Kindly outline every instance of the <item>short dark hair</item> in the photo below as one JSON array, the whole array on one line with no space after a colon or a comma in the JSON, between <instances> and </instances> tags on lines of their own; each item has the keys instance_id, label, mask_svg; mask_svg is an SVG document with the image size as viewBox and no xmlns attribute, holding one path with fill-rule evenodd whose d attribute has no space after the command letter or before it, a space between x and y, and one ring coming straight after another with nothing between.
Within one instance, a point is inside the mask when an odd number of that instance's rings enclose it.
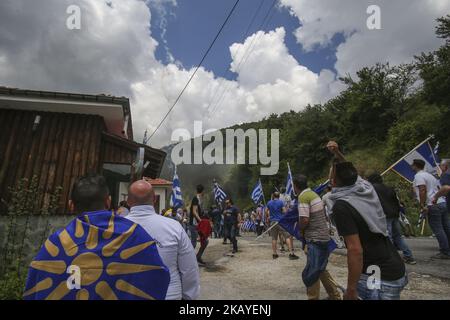
<instances>
[{"instance_id":1,"label":"short dark hair","mask_svg":"<svg viewBox=\"0 0 450 320\"><path fill-rule=\"evenodd\" d=\"M130 209L128 205L127 201L123 200L125 201L121 201L119 204L119 206L124 207L128 209Z\"/></svg>"},{"instance_id":2,"label":"short dark hair","mask_svg":"<svg viewBox=\"0 0 450 320\"><path fill-rule=\"evenodd\" d=\"M421 159L414 159L412 165L413 165L422 170L425 168L425 161Z\"/></svg>"},{"instance_id":3,"label":"short dark hair","mask_svg":"<svg viewBox=\"0 0 450 320\"><path fill-rule=\"evenodd\" d=\"M307 189L308 187L308 180L306 176L304 175L299 174L294 177L293 182L294 186L295 186L301 190Z\"/></svg>"},{"instance_id":4,"label":"short dark hair","mask_svg":"<svg viewBox=\"0 0 450 320\"><path fill-rule=\"evenodd\" d=\"M372 174L368 177L368 181L372 184L382 184L383 182L382 176L378 173L374 173Z\"/></svg>"},{"instance_id":5,"label":"short dark hair","mask_svg":"<svg viewBox=\"0 0 450 320\"><path fill-rule=\"evenodd\" d=\"M280 197L280 193L277 191L276 190L273 194L274 199L275 198L279 198Z\"/></svg>"},{"instance_id":6,"label":"short dark hair","mask_svg":"<svg viewBox=\"0 0 450 320\"><path fill-rule=\"evenodd\" d=\"M204 186L201 184L200 184L196 186L197 193L202 193L204 190Z\"/></svg>"},{"instance_id":7,"label":"short dark hair","mask_svg":"<svg viewBox=\"0 0 450 320\"><path fill-rule=\"evenodd\" d=\"M106 198L110 195L106 180L103 176L96 174L87 174L77 180L74 184L72 188L71 195L71 200L73 201L76 211L81 212L97 211L100 210L105 209L104 203Z\"/></svg>"},{"instance_id":8,"label":"short dark hair","mask_svg":"<svg viewBox=\"0 0 450 320\"><path fill-rule=\"evenodd\" d=\"M356 183L358 176L358 175L357 171L352 162L342 162L335 164L335 166L336 183L338 187L350 186Z\"/></svg>"}]
</instances>

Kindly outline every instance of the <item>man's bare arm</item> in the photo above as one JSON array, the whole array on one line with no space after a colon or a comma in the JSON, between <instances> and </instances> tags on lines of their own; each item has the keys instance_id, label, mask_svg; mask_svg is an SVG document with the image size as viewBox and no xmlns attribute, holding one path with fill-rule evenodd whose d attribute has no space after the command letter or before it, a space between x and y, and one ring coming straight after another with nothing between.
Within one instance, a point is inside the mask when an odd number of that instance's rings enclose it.
<instances>
[{"instance_id":1,"label":"man's bare arm","mask_svg":"<svg viewBox=\"0 0 450 320\"><path fill-rule=\"evenodd\" d=\"M427 204L427 189L425 185L420 185L419 187L418 185L419 191L419 204L421 209L425 209Z\"/></svg>"},{"instance_id":2,"label":"man's bare arm","mask_svg":"<svg viewBox=\"0 0 450 320\"><path fill-rule=\"evenodd\" d=\"M304 232L308 226L309 224L310 219L307 217L300 217L299 220L299 229L301 234L304 234Z\"/></svg>"},{"instance_id":3,"label":"man's bare arm","mask_svg":"<svg viewBox=\"0 0 450 320\"><path fill-rule=\"evenodd\" d=\"M197 221L198 222L201 220L199 215L198 212L198 207L199 206L195 205L193 207L193 215L194 217Z\"/></svg>"},{"instance_id":4,"label":"man's bare arm","mask_svg":"<svg viewBox=\"0 0 450 320\"><path fill-rule=\"evenodd\" d=\"M347 248L348 277L347 291L344 297L346 299L358 299L357 286L358 282L363 271L363 250L358 233L354 235L345 236L344 238Z\"/></svg>"},{"instance_id":5,"label":"man's bare arm","mask_svg":"<svg viewBox=\"0 0 450 320\"><path fill-rule=\"evenodd\" d=\"M446 186L442 186L439 191L435 194L433 201L434 205L440 197L447 196L450 192L450 186L448 185L444 185Z\"/></svg>"},{"instance_id":6,"label":"man's bare arm","mask_svg":"<svg viewBox=\"0 0 450 320\"><path fill-rule=\"evenodd\" d=\"M346 161L345 157L341 151L340 152L339 145L334 141L329 141L327 145L327 149L334 155L339 162L344 162Z\"/></svg>"}]
</instances>

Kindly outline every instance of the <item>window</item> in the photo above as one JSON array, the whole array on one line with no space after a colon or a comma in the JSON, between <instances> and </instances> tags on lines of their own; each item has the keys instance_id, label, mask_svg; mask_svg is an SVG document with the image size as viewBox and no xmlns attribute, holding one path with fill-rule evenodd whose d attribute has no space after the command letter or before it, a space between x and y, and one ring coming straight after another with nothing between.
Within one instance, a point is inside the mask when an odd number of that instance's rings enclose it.
<instances>
[{"instance_id":1,"label":"window","mask_svg":"<svg viewBox=\"0 0 450 320\"><path fill-rule=\"evenodd\" d=\"M131 165L121 164L105 163L103 166L103 174L107 182L110 192L112 200L112 208L117 209L121 201L126 200L128 192L128 187L130 183L131 177Z\"/></svg>"}]
</instances>

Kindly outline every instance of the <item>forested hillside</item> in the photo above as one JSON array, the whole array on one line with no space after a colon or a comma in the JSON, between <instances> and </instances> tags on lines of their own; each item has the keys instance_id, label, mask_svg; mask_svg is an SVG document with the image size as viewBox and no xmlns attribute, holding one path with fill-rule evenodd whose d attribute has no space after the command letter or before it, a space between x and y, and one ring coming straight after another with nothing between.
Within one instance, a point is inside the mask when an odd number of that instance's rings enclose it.
<instances>
[{"instance_id":1,"label":"forested hillside","mask_svg":"<svg viewBox=\"0 0 450 320\"><path fill-rule=\"evenodd\" d=\"M245 129L252 128L280 129L280 170L276 176L259 176L259 167L254 165L180 165L177 170L181 180L183 194L187 201L194 193L194 186L202 182L210 192L212 188L212 182L215 177L231 197L242 207L251 206L251 201L249 195L257 179L261 178L266 195L285 184L287 173L286 163L290 163L292 172L306 174L314 185L326 179L330 161L330 155L325 148L327 141L331 139L338 141L347 157L354 162L362 175L375 171L382 171L432 133L435 137L430 143L440 142L440 157L450 157L450 15L437 20L436 35L444 40L444 44L437 51L421 54L408 64L394 66L387 64L379 64L362 68L354 78L347 76L340 80L347 86L338 96L324 104L305 106L302 111L271 115L266 119L233 127ZM394 174L387 174L386 181L395 186L412 209L411 186ZM167 179L172 179L173 167L166 166L163 174Z\"/></svg>"}]
</instances>

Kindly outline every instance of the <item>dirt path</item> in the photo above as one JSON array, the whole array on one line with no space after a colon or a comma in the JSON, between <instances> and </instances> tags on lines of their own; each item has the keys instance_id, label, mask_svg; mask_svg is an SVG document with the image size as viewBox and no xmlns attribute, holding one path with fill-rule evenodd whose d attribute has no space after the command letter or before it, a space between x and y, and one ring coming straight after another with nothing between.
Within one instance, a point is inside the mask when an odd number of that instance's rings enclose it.
<instances>
[{"instance_id":1,"label":"dirt path","mask_svg":"<svg viewBox=\"0 0 450 320\"><path fill-rule=\"evenodd\" d=\"M294 261L290 261L287 254L281 254L277 260L272 260L270 241L266 238L260 241L255 241L253 236L239 237L239 246L240 252L232 257L229 245L223 245L221 239L211 239L210 244L205 253L204 259L207 263L206 267L201 267L201 284L202 288L201 299L213 299L217 300L236 299L275 299L288 300L306 299L306 291L301 279L301 272L305 265L306 260L304 255L298 247L296 250L301 259ZM450 299L450 280L446 278L439 278L429 275L425 275L409 270L409 283L403 292L402 299ZM338 283L345 286L347 277L346 258L343 253L331 255L328 269ZM326 294L322 287L321 297L325 298Z\"/></svg>"}]
</instances>

